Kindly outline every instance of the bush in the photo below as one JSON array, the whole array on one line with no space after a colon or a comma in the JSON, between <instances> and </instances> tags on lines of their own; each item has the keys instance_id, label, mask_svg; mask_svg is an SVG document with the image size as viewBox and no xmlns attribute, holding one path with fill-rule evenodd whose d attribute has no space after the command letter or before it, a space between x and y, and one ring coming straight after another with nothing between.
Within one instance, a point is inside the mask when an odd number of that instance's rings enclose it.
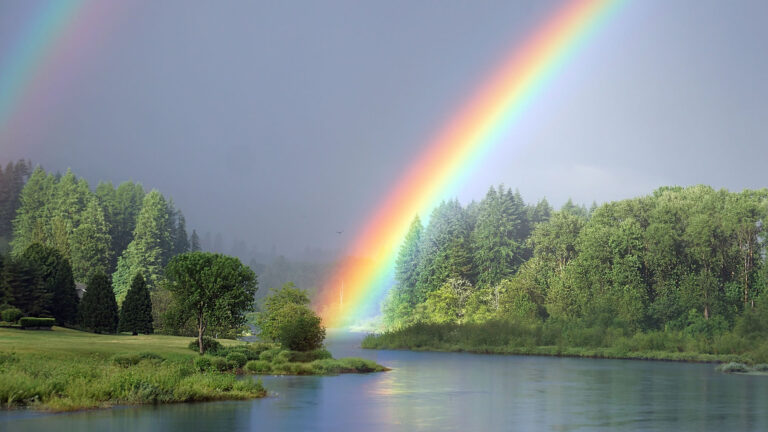
<instances>
[{"instance_id":1,"label":"bush","mask_svg":"<svg viewBox=\"0 0 768 432\"><path fill-rule=\"evenodd\" d=\"M270 349L276 348L275 344L260 342L255 343L251 343L246 346L246 354L249 358L250 361L252 355L256 357L252 359L258 359L261 353Z\"/></svg>"},{"instance_id":2,"label":"bush","mask_svg":"<svg viewBox=\"0 0 768 432\"><path fill-rule=\"evenodd\" d=\"M194 359L194 366L197 371L204 372L212 369L211 358L210 356L204 356L199 356Z\"/></svg>"},{"instance_id":3,"label":"bush","mask_svg":"<svg viewBox=\"0 0 768 432\"><path fill-rule=\"evenodd\" d=\"M281 348L272 348L262 352L259 356L260 361L261 360L270 362L274 360L277 355L281 352Z\"/></svg>"},{"instance_id":4,"label":"bush","mask_svg":"<svg viewBox=\"0 0 768 432\"><path fill-rule=\"evenodd\" d=\"M19 323L22 328L26 329L30 328L37 329L49 329L55 325L55 318L40 318L28 317L24 317L19 319Z\"/></svg>"},{"instance_id":5,"label":"bush","mask_svg":"<svg viewBox=\"0 0 768 432\"><path fill-rule=\"evenodd\" d=\"M212 351L220 351L223 347L218 341L213 338L207 336L203 336L203 347L205 352ZM194 339L188 344L188 348L196 352L199 352L199 347L198 340Z\"/></svg>"},{"instance_id":6,"label":"bush","mask_svg":"<svg viewBox=\"0 0 768 432\"><path fill-rule=\"evenodd\" d=\"M312 310L305 306L301 305L290 304L283 307L280 311L283 317L277 328L277 341L285 348L296 351L308 351L320 348L325 338L325 329L322 325L322 321Z\"/></svg>"},{"instance_id":7,"label":"bush","mask_svg":"<svg viewBox=\"0 0 768 432\"><path fill-rule=\"evenodd\" d=\"M303 363L292 363L278 363L272 365L272 371L277 374L296 375L310 375L315 374L311 364Z\"/></svg>"},{"instance_id":8,"label":"bush","mask_svg":"<svg viewBox=\"0 0 768 432\"><path fill-rule=\"evenodd\" d=\"M131 366L135 365L144 360L151 361L157 363L161 362L163 359L162 357L154 353L150 352L143 352L141 353L133 353L117 354L112 357L112 362L117 365L125 367Z\"/></svg>"},{"instance_id":9,"label":"bush","mask_svg":"<svg viewBox=\"0 0 768 432\"><path fill-rule=\"evenodd\" d=\"M0 316L4 322L15 323L21 318L23 314L19 308L11 307L4 310L0 313Z\"/></svg>"},{"instance_id":10,"label":"bush","mask_svg":"<svg viewBox=\"0 0 768 432\"><path fill-rule=\"evenodd\" d=\"M716 368L718 370L725 373L742 373L749 372L749 368L745 364L741 363L733 362L729 362L731 363L722 364Z\"/></svg>"},{"instance_id":11,"label":"bush","mask_svg":"<svg viewBox=\"0 0 768 432\"><path fill-rule=\"evenodd\" d=\"M235 368L241 368L245 365L248 360L245 354L238 352L230 352L226 357L227 362L235 366Z\"/></svg>"},{"instance_id":12,"label":"bush","mask_svg":"<svg viewBox=\"0 0 768 432\"><path fill-rule=\"evenodd\" d=\"M211 367L214 370L223 372L229 370L230 366L226 359L221 357L212 357L210 361Z\"/></svg>"},{"instance_id":13,"label":"bush","mask_svg":"<svg viewBox=\"0 0 768 432\"><path fill-rule=\"evenodd\" d=\"M246 363L245 368L248 372L262 374L271 372L272 368L270 363L266 361L260 360L253 360Z\"/></svg>"},{"instance_id":14,"label":"bush","mask_svg":"<svg viewBox=\"0 0 768 432\"><path fill-rule=\"evenodd\" d=\"M306 363L321 359L328 359L333 357L330 352L322 348L316 350L301 352L303 351L296 351L286 350L282 351L276 356L275 361L284 362L297 362Z\"/></svg>"}]
</instances>

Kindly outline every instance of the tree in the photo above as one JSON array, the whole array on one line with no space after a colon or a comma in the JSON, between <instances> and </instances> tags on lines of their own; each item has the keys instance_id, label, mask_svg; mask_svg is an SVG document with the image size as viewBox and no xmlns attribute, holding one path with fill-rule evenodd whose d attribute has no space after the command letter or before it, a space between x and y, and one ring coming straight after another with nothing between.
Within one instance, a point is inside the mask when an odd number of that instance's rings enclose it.
<instances>
[{"instance_id":1,"label":"tree","mask_svg":"<svg viewBox=\"0 0 768 432\"><path fill-rule=\"evenodd\" d=\"M498 191L491 187L484 200L480 203L477 223L473 232L474 265L478 272L477 282L480 287L496 287L502 280L512 276L522 262L519 232L523 224L523 206L511 192L500 186Z\"/></svg>"},{"instance_id":2,"label":"tree","mask_svg":"<svg viewBox=\"0 0 768 432\"><path fill-rule=\"evenodd\" d=\"M113 278L117 298L122 301L130 285L133 276L139 272L146 276L146 281L150 288L154 288L162 276L164 256L166 252L164 248L170 243L170 234L168 230L168 209L165 199L156 189L145 196L141 210L138 216L134 233L134 238L118 260L118 266Z\"/></svg>"},{"instance_id":3,"label":"tree","mask_svg":"<svg viewBox=\"0 0 768 432\"><path fill-rule=\"evenodd\" d=\"M132 281L131 286L127 293L121 308L119 317L118 332L131 332L134 336L139 333L146 334L153 334L153 325L152 304L146 282L141 274L136 274Z\"/></svg>"},{"instance_id":4,"label":"tree","mask_svg":"<svg viewBox=\"0 0 768 432\"><path fill-rule=\"evenodd\" d=\"M68 261L55 249L36 243L29 246L23 255L24 259L34 267L40 280L46 298L50 298L50 304L44 307L57 321L61 325L66 325L70 326L76 324L79 299L76 290L72 269Z\"/></svg>"},{"instance_id":5,"label":"tree","mask_svg":"<svg viewBox=\"0 0 768 432\"><path fill-rule=\"evenodd\" d=\"M11 243L13 255L20 255L33 243L46 244L46 228L49 222L46 216L46 208L52 200L56 180L52 175L48 175L41 167L37 167L33 172L21 192L19 199L20 203L13 222L13 239Z\"/></svg>"},{"instance_id":6,"label":"tree","mask_svg":"<svg viewBox=\"0 0 768 432\"><path fill-rule=\"evenodd\" d=\"M99 272L93 274L90 279L85 293L80 304L80 318L82 327L96 333L115 333L119 320L117 303L114 294L109 278L103 273Z\"/></svg>"},{"instance_id":7,"label":"tree","mask_svg":"<svg viewBox=\"0 0 768 432\"><path fill-rule=\"evenodd\" d=\"M179 209L177 212L177 222L175 228L174 242L173 251L173 256L185 253L190 252L190 244L186 229L186 224L185 217Z\"/></svg>"},{"instance_id":8,"label":"tree","mask_svg":"<svg viewBox=\"0 0 768 432\"><path fill-rule=\"evenodd\" d=\"M4 170L0 166L0 238L10 238L13 231L12 222L15 217L20 204L20 195L25 183L30 175L32 167L31 163L22 159L15 163L9 162Z\"/></svg>"},{"instance_id":9,"label":"tree","mask_svg":"<svg viewBox=\"0 0 768 432\"><path fill-rule=\"evenodd\" d=\"M321 318L306 306L297 304L286 304L280 310L281 320L276 330L276 341L280 343L282 347L290 350L301 351L308 351L320 348L325 338L325 329L321 323Z\"/></svg>"},{"instance_id":10,"label":"tree","mask_svg":"<svg viewBox=\"0 0 768 432\"><path fill-rule=\"evenodd\" d=\"M200 239L196 231L197 230L193 230L190 240L190 242L189 251L193 252L197 252L201 251L201 248Z\"/></svg>"},{"instance_id":11,"label":"tree","mask_svg":"<svg viewBox=\"0 0 768 432\"><path fill-rule=\"evenodd\" d=\"M276 341L279 339L279 332L280 324L285 320L285 315L281 312L284 307L288 305L294 305L305 306L309 305L310 300L305 291L296 287L293 282L287 282L279 289L271 289L270 294L265 298L264 303L263 311L257 313L255 322L260 331L260 337L265 340Z\"/></svg>"},{"instance_id":12,"label":"tree","mask_svg":"<svg viewBox=\"0 0 768 432\"><path fill-rule=\"evenodd\" d=\"M245 322L245 313L253 310L255 293L258 287L256 275L236 258L214 253L192 252L173 257L166 268L166 276L169 282L168 288L173 294L175 303L181 312L192 317L196 324L200 354L204 354L203 337L207 329L214 327L240 328Z\"/></svg>"},{"instance_id":13,"label":"tree","mask_svg":"<svg viewBox=\"0 0 768 432\"><path fill-rule=\"evenodd\" d=\"M45 287L38 268L34 263L22 256L18 256L13 258L5 264L5 281L7 296L10 300L10 304L16 307L24 312L26 316L45 317L51 316L52 302L52 295Z\"/></svg>"},{"instance_id":14,"label":"tree","mask_svg":"<svg viewBox=\"0 0 768 432\"><path fill-rule=\"evenodd\" d=\"M70 237L71 247L70 245L73 271L76 280L85 281L91 272L101 272L105 273L110 269L111 253L111 239L108 226L105 220L104 214L96 199L91 197L81 217L79 226L75 228Z\"/></svg>"},{"instance_id":15,"label":"tree","mask_svg":"<svg viewBox=\"0 0 768 432\"><path fill-rule=\"evenodd\" d=\"M391 326L406 321L408 317L412 315L415 305L418 303L414 292L418 281L418 268L421 256L420 251L420 245L423 228L420 218L416 215L413 220L404 241L399 250L395 266L395 276L396 284L389 293L383 309L385 322Z\"/></svg>"}]
</instances>

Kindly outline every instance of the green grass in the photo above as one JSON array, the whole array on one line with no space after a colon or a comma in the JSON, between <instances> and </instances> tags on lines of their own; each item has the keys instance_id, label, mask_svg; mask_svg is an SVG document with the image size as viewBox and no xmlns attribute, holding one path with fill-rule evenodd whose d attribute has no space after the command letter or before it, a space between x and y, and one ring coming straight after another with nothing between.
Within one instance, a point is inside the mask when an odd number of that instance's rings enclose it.
<instances>
[{"instance_id":1,"label":"green grass","mask_svg":"<svg viewBox=\"0 0 768 432\"><path fill-rule=\"evenodd\" d=\"M0 328L0 406L4 408L23 406L52 411L65 411L112 406L118 404L145 404L261 398L267 394L259 381L238 380L234 374L209 371L200 372L194 366L193 361L198 355L186 348L190 338L158 335L131 336L127 335L98 335L55 327L50 331L35 331ZM236 341L221 341L225 346L244 345Z\"/></svg>"},{"instance_id":2,"label":"green grass","mask_svg":"<svg viewBox=\"0 0 768 432\"><path fill-rule=\"evenodd\" d=\"M476 353L626 359L724 363L733 362L752 364L768 362L768 345L762 338L747 338L731 333L726 333L708 338L696 337L673 331L663 331L629 334L620 329L606 328L583 328L535 323L489 322L478 324L419 324L378 334L370 334L362 342L362 347L369 349L400 349L430 351L472 352Z\"/></svg>"}]
</instances>

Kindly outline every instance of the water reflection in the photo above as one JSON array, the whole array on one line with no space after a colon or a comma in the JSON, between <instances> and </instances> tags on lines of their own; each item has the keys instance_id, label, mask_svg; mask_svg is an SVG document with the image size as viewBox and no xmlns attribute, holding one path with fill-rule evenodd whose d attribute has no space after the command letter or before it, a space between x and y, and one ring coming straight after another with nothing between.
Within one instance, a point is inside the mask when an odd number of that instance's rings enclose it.
<instances>
[{"instance_id":1,"label":"water reflection","mask_svg":"<svg viewBox=\"0 0 768 432\"><path fill-rule=\"evenodd\" d=\"M330 377L264 377L264 384L272 393L271 397L254 401L125 408L60 415L30 415L22 412L0 413L0 430L27 431L41 430L188 431L218 430L235 431L284 430L319 431L503 430L508 431L545 430L561 431L664 430L676 431L768 430L768 415L764 409L768 400L768 381L767 377L729 376L715 372L712 365L513 356L493 356L452 353L423 353L399 351L364 351L357 348L360 336L332 335L330 349L338 356L359 356L373 359L392 368L389 373Z\"/></svg>"}]
</instances>

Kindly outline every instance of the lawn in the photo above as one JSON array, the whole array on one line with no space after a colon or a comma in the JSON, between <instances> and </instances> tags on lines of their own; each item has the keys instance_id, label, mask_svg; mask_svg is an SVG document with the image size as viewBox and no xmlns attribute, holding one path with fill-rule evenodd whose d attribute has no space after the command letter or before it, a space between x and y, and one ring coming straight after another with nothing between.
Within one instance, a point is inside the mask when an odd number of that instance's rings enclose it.
<instances>
[{"instance_id":1,"label":"lawn","mask_svg":"<svg viewBox=\"0 0 768 432\"><path fill-rule=\"evenodd\" d=\"M156 335L141 336L119 335L99 335L55 327L50 331L41 331L0 328L0 407L11 408L22 406L55 411L63 411L112 406L118 404L148 404L257 398L267 395L260 382L249 379L238 380L234 374L209 370L201 371L194 366L195 353L187 348L191 338ZM227 346L244 344L236 341L220 341ZM126 362L126 355L130 355L135 360Z\"/></svg>"}]
</instances>

